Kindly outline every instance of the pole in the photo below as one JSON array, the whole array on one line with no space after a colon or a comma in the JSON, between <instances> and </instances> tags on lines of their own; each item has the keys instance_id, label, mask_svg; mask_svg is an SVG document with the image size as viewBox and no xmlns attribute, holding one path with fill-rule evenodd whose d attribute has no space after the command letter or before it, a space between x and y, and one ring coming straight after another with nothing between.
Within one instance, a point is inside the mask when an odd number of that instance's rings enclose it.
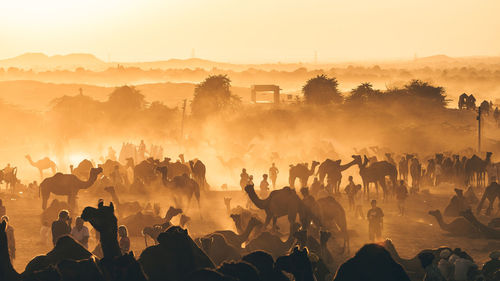
<instances>
[{"instance_id":1,"label":"pole","mask_svg":"<svg viewBox=\"0 0 500 281\"><path fill-rule=\"evenodd\" d=\"M183 108L181 123L181 141L183 140L183 136L184 124L185 117L186 105L187 100L185 99L184 98L183 105L182 110Z\"/></svg>"},{"instance_id":2,"label":"pole","mask_svg":"<svg viewBox=\"0 0 500 281\"><path fill-rule=\"evenodd\" d=\"M482 152L481 151L481 107L479 107L478 110L478 114L477 118L478 122L478 153Z\"/></svg>"}]
</instances>

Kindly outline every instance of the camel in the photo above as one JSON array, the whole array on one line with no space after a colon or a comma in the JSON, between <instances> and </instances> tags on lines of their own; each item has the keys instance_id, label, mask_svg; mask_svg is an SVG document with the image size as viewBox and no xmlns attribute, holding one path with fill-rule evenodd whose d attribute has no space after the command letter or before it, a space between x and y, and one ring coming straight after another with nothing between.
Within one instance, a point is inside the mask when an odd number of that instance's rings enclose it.
<instances>
[{"instance_id":1,"label":"camel","mask_svg":"<svg viewBox=\"0 0 500 281\"><path fill-rule=\"evenodd\" d=\"M466 199L463 195L463 191L460 189L454 189L456 195L453 196L444 211L444 216L455 217L460 216L460 212L468 208L469 208L469 206Z\"/></svg>"},{"instance_id":2,"label":"camel","mask_svg":"<svg viewBox=\"0 0 500 281\"><path fill-rule=\"evenodd\" d=\"M386 199L387 194L388 190L387 190L385 177L389 176L393 186L396 186L397 170L395 166L391 164L386 161L379 161L371 164L367 167L368 160L366 156L364 156L364 162L362 163L360 155L353 155L352 157L356 162L359 168L359 173L362 178L363 182L364 192L369 199L369 183L375 183L378 191L378 185L381 186L384 193L384 199Z\"/></svg>"},{"instance_id":3,"label":"camel","mask_svg":"<svg viewBox=\"0 0 500 281\"><path fill-rule=\"evenodd\" d=\"M121 165L120 162L107 159L104 164L99 164L98 167L102 167L103 169L103 175L109 178L111 177L111 175L114 171L116 166L120 167L119 168L119 172L124 180L125 182L126 187L130 184L130 180L128 176L128 169L129 167L133 170L134 166L130 166L132 162L127 163L127 165Z\"/></svg>"},{"instance_id":4,"label":"camel","mask_svg":"<svg viewBox=\"0 0 500 281\"><path fill-rule=\"evenodd\" d=\"M488 186L485 190L477 207L476 213L479 214L481 211L485 200L488 199L489 204L486 210L486 215L490 215L493 208L494 201L498 198L499 200L499 210L500 208L500 186L498 183L494 182Z\"/></svg>"},{"instance_id":5,"label":"camel","mask_svg":"<svg viewBox=\"0 0 500 281\"><path fill-rule=\"evenodd\" d=\"M191 174L190 166L180 161L178 161L173 163L169 162L166 163L168 174L167 174L169 179L172 179L177 176L182 176L183 174L187 174L187 175Z\"/></svg>"},{"instance_id":6,"label":"camel","mask_svg":"<svg viewBox=\"0 0 500 281\"><path fill-rule=\"evenodd\" d=\"M195 240L198 246L208 255L215 265L219 265L226 261L237 261L241 259L240 250L236 248L232 245L227 242L222 234L217 233L213 233L203 237Z\"/></svg>"},{"instance_id":7,"label":"camel","mask_svg":"<svg viewBox=\"0 0 500 281\"><path fill-rule=\"evenodd\" d=\"M200 188L197 182L189 177L186 173L181 176L176 176L170 181L167 176L168 172L166 167L157 167L156 170L160 172L162 176L162 180L163 186L169 189L172 193L174 197L174 200L179 207L186 207L186 210L189 206L193 195L196 199L198 204L198 208L201 212L200 201ZM185 201L187 201L187 205L183 206Z\"/></svg>"},{"instance_id":8,"label":"camel","mask_svg":"<svg viewBox=\"0 0 500 281\"><path fill-rule=\"evenodd\" d=\"M120 224L126 225L128 229L130 236L142 236L142 232L144 228L156 225L162 225L165 221L169 220L169 216L170 214L168 210L163 218L158 215L159 207L155 209L155 214L140 212L136 214L128 216L120 220Z\"/></svg>"},{"instance_id":9,"label":"camel","mask_svg":"<svg viewBox=\"0 0 500 281\"><path fill-rule=\"evenodd\" d=\"M293 275L295 281L315 281L316 279L314 275L313 270L309 256L309 251L306 249L299 250L296 246L289 255L279 257L276 261L276 268L281 271L285 271Z\"/></svg>"},{"instance_id":10,"label":"camel","mask_svg":"<svg viewBox=\"0 0 500 281\"><path fill-rule=\"evenodd\" d=\"M139 180L143 182L144 184L148 185L150 184L157 179L157 177L155 171L156 165L152 162L154 161L145 160L136 165L134 165L134 161L132 158L128 158L127 161L127 166L133 167L134 175L134 180L138 179Z\"/></svg>"},{"instance_id":11,"label":"camel","mask_svg":"<svg viewBox=\"0 0 500 281\"><path fill-rule=\"evenodd\" d=\"M245 248L246 252L251 252L259 250L265 251L272 255L275 259L289 251L296 239L294 234L298 231L300 225L297 223L293 223L290 230L291 230L286 241L284 243L280 237L267 231L263 232L253 239L248 242Z\"/></svg>"},{"instance_id":12,"label":"camel","mask_svg":"<svg viewBox=\"0 0 500 281\"><path fill-rule=\"evenodd\" d=\"M479 231L485 238L492 239L500 240L500 230L490 227L487 226L480 222L474 215L471 210L472 209L468 209L460 213L466 219L479 230Z\"/></svg>"},{"instance_id":13,"label":"camel","mask_svg":"<svg viewBox=\"0 0 500 281\"><path fill-rule=\"evenodd\" d=\"M313 161L310 169L308 169L307 164L304 164L300 163L296 165L290 165L289 174L289 181L290 187L294 188L295 186L295 180L298 178L300 182L302 187L307 186L307 183L310 176L314 174L315 169L320 163L316 161Z\"/></svg>"},{"instance_id":14,"label":"camel","mask_svg":"<svg viewBox=\"0 0 500 281\"><path fill-rule=\"evenodd\" d=\"M458 218L454 220L450 223L445 223L442 215L439 210L434 210L428 212L431 216L435 217L441 229L449 233L457 236L476 237L479 235L479 231L469 222L463 218Z\"/></svg>"},{"instance_id":15,"label":"camel","mask_svg":"<svg viewBox=\"0 0 500 281\"><path fill-rule=\"evenodd\" d=\"M67 174L57 173L54 176L44 179L41 183L39 187L42 198L42 209L46 209L47 203L51 193L53 193L56 195L63 195L68 196L68 202L69 206L74 207L76 202L75 202L79 189L88 189L96 180L98 175L102 172L102 168L91 168L88 180L84 181L80 180L77 176L71 174Z\"/></svg>"},{"instance_id":16,"label":"camel","mask_svg":"<svg viewBox=\"0 0 500 281\"><path fill-rule=\"evenodd\" d=\"M327 196L316 201L318 205L320 214L320 219L323 225L329 229L338 228L344 240L343 249L343 253L346 248L349 253L349 238L347 226L347 222L344 208L342 206L333 196Z\"/></svg>"},{"instance_id":17,"label":"camel","mask_svg":"<svg viewBox=\"0 0 500 281\"><path fill-rule=\"evenodd\" d=\"M260 221L254 218L251 218L245 230L242 234L236 234L235 232L228 230L222 230L213 232L213 233L222 235L224 237L228 244L237 249L241 249L241 244L247 241L253 229L260 224L262 224Z\"/></svg>"},{"instance_id":18,"label":"camel","mask_svg":"<svg viewBox=\"0 0 500 281\"><path fill-rule=\"evenodd\" d=\"M52 173L53 174L57 173L56 172L57 167L55 163L47 157L45 157L35 162L32 159L30 155L25 155L26 158L32 166L38 169L40 174L40 179L43 179L43 171L47 169L51 169Z\"/></svg>"},{"instance_id":19,"label":"camel","mask_svg":"<svg viewBox=\"0 0 500 281\"><path fill-rule=\"evenodd\" d=\"M207 191L209 187L207 182L206 179L206 167L202 161L197 159L195 159L188 162L191 169L193 177L193 179L197 182L199 186L202 190Z\"/></svg>"},{"instance_id":20,"label":"camel","mask_svg":"<svg viewBox=\"0 0 500 281\"><path fill-rule=\"evenodd\" d=\"M49 206L49 207L44 210L40 216L42 225L44 225L50 228L50 224L57 218L60 211L69 209L69 205L65 202L60 201L56 199L54 199Z\"/></svg>"},{"instance_id":21,"label":"camel","mask_svg":"<svg viewBox=\"0 0 500 281\"><path fill-rule=\"evenodd\" d=\"M489 102L485 100L482 100L484 101L480 104L479 109L481 110L481 114L483 114L487 116L491 113L490 112L491 107Z\"/></svg>"},{"instance_id":22,"label":"camel","mask_svg":"<svg viewBox=\"0 0 500 281\"><path fill-rule=\"evenodd\" d=\"M181 228L177 226L172 226L158 236L159 245L151 246L145 249L141 254L138 261L142 266L144 273L148 276L150 281L170 280L177 281L183 280L189 274L203 268L215 268L214 264L209 258L195 243L188 234L187 230Z\"/></svg>"},{"instance_id":23,"label":"camel","mask_svg":"<svg viewBox=\"0 0 500 281\"><path fill-rule=\"evenodd\" d=\"M421 264L417 256L422 253L433 253L438 260L442 250L448 249L446 250L453 251L448 247L440 247L436 249L425 249L421 251L411 259L405 259L400 257L394 245L390 239L386 239L381 245L387 250L395 261L402 266L411 278L413 280L422 280L425 274L424 270L421 266Z\"/></svg>"},{"instance_id":24,"label":"camel","mask_svg":"<svg viewBox=\"0 0 500 281\"><path fill-rule=\"evenodd\" d=\"M334 281L356 281L360 280L371 281L381 280L390 281L410 281L410 278L403 268L403 266L399 264L397 259L392 256L389 251L380 245L374 244L366 244L351 258L342 264L337 271L335 276ZM423 280L421 278L413 280Z\"/></svg>"},{"instance_id":25,"label":"camel","mask_svg":"<svg viewBox=\"0 0 500 281\"><path fill-rule=\"evenodd\" d=\"M87 180L89 177L91 169L95 167L94 166L92 162L89 160L85 159L81 161L76 168L73 168L73 165L70 165L71 174L75 175L82 180Z\"/></svg>"},{"instance_id":26,"label":"camel","mask_svg":"<svg viewBox=\"0 0 500 281\"><path fill-rule=\"evenodd\" d=\"M117 213L119 213L122 217L127 215L134 214L141 211L143 209L139 202L135 201L124 202L120 202L120 201L113 186L108 186L103 189L111 195L113 201L116 206Z\"/></svg>"},{"instance_id":27,"label":"camel","mask_svg":"<svg viewBox=\"0 0 500 281\"><path fill-rule=\"evenodd\" d=\"M485 178L486 176L486 168L491 164L491 160L492 152L487 152L486 157L484 160L478 157L477 155L473 155L471 158L466 160L465 164L466 184L470 186L475 176L475 178L477 187L484 186L486 182Z\"/></svg>"},{"instance_id":28,"label":"camel","mask_svg":"<svg viewBox=\"0 0 500 281\"><path fill-rule=\"evenodd\" d=\"M162 224L156 224L152 226L148 226L143 228L142 233L144 237L146 247L148 246L147 243L147 236L151 237L156 245L158 242L157 237L158 239L159 234L163 232L171 226L172 226L171 222L170 222L172 218L182 213L182 209L178 209L171 206L168 210L165 216L164 221ZM181 228L183 223L181 221Z\"/></svg>"},{"instance_id":29,"label":"camel","mask_svg":"<svg viewBox=\"0 0 500 281\"><path fill-rule=\"evenodd\" d=\"M264 230L272 219L273 221L273 229L277 228L276 224L278 217L287 216L291 228L296 219L298 213L302 218L304 209L302 206L302 202L294 190L289 187L285 187L279 190L272 191L266 199L260 199L255 192L253 185L247 185L244 190L256 207L265 211L266 215L264 226Z\"/></svg>"},{"instance_id":30,"label":"camel","mask_svg":"<svg viewBox=\"0 0 500 281\"><path fill-rule=\"evenodd\" d=\"M464 93L459 96L458 107L461 110L466 108L466 106L468 95L465 93Z\"/></svg>"},{"instance_id":31,"label":"camel","mask_svg":"<svg viewBox=\"0 0 500 281\"><path fill-rule=\"evenodd\" d=\"M337 193L339 193L340 185L342 177L342 172L347 169L356 164L354 160L349 163L344 165L340 165L341 160L334 161L330 159L326 159L324 162L319 165L318 170L319 180L321 184L324 184L324 180L325 176L328 176L328 182L333 184L332 189Z\"/></svg>"}]
</instances>

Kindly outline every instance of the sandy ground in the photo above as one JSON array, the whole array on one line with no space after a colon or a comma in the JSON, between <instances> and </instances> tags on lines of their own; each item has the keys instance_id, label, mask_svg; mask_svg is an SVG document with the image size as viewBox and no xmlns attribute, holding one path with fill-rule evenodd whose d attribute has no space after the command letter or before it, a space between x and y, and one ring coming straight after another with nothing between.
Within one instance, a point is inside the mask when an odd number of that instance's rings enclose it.
<instances>
[{"instance_id":1,"label":"sandy ground","mask_svg":"<svg viewBox=\"0 0 500 281\"><path fill-rule=\"evenodd\" d=\"M407 216L399 216L395 202L379 203L385 214L385 224L382 236L392 239L400 255L405 258L412 258L423 248L434 248L445 245L452 248L459 247L466 251L479 263L487 262L489 252L500 249L500 241L452 237L442 232L434 218L427 214L428 210L438 209L443 210L453 193L453 188L449 186L431 190L431 195L411 195L407 201ZM34 256L46 253L51 250L52 246L50 242L41 240L40 227L41 200L37 198L25 198L10 199L5 194L1 194L15 232L17 248L17 256L13 264L18 271L23 271L26 265ZM189 233L193 238L215 230L228 229L235 229L226 212L223 197L232 197L232 207L239 205L245 206L246 198L242 192L236 191L218 191L202 195L202 220L200 214L194 204L186 213L193 219L188 225ZM368 228L366 220L355 219L352 212L348 212L348 227L351 233L351 256L361 246L368 242ZM132 249L137 256L145 247L144 237L132 237ZM88 193L81 193L78 206L95 205L97 200ZM157 202L161 204L163 215L170 204L162 195L153 197L152 203ZM336 239L331 243L333 252L339 250L334 246L342 243L342 239ZM283 217L279 222L283 229L287 229L287 221ZM341 196L340 201L347 210L347 200L345 196ZM96 242L91 234L90 249L94 247ZM369 204L365 202L363 212L368 210ZM486 222L492 218L481 217L482 222ZM122 201L134 199L132 198L123 198ZM179 219L175 218L172 223L177 223ZM445 221L449 222L451 219L445 217ZM109 198L104 197L107 203ZM90 224L85 224L91 229Z\"/></svg>"}]
</instances>

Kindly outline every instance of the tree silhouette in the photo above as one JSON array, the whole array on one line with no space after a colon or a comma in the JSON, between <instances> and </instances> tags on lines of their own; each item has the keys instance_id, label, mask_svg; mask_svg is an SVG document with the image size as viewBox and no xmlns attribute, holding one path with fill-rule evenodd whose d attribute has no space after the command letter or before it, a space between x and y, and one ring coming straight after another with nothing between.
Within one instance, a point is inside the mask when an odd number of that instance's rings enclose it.
<instances>
[{"instance_id":1,"label":"tree silhouette","mask_svg":"<svg viewBox=\"0 0 500 281\"><path fill-rule=\"evenodd\" d=\"M131 86L124 86L116 88L109 96L107 103L109 107L115 110L125 112L135 112L142 109L145 105L145 98L135 87Z\"/></svg>"},{"instance_id":2,"label":"tree silhouette","mask_svg":"<svg viewBox=\"0 0 500 281\"><path fill-rule=\"evenodd\" d=\"M315 104L320 105L332 103L341 103L343 98L341 94L338 90L338 81L334 78L329 78L324 75L319 75L314 78L309 79L302 89L306 102L310 104Z\"/></svg>"},{"instance_id":3,"label":"tree silhouette","mask_svg":"<svg viewBox=\"0 0 500 281\"><path fill-rule=\"evenodd\" d=\"M211 75L195 87L194 96L191 106L192 114L198 117L205 117L214 113L216 113L234 106L240 102L239 98L231 94L230 87L230 79L225 75Z\"/></svg>"},{"instance_id":4,"label":"tree silhouette","mask_svg":"<svg viewBox=\"0 0 500 281\"><path fill-rule=\"evenodd\" d=\"M373 87L371 83L366 82L359 85L355 88L351 90L351 94L346 98L346 102L357 103L365 103L368 101L373 101L378 98L380 97L381 92L378 90L373 89Z\"/></svg>"},{"instance_id":5,"label":"tree silhouette","mask_svg":"<svg viewBox=\"0 0 500 281\"><path fill-rule=\"evenodd\" d=\"M407 91L408 95L418 97L429 100L436 103L438 105L443 107L447 104L445 91L443 87L436 87L429 84L429 83L418 80L413 80L403 88Z\"/></svg>"}]
</instances>

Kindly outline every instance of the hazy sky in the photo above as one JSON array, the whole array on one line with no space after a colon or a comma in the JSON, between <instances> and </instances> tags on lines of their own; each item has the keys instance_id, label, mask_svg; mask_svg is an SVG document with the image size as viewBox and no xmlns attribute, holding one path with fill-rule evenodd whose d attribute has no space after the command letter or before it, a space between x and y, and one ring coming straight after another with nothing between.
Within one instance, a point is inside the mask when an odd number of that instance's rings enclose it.
<instances>
[{"instance_id":1,"label":"hazy sky","mask_svg":"<svg viewBox=\"0 0 500 281\"><path fill-rule=\"evenodd\" d=\"M79 52L92 53L105 60L124 61L135 61L190 57L193 48L197 57L221 61L242 62L313 61L314 51L318 52L318 61L335 61L398 58L411 58L415 53L419 56L442 54L453 56L488 55L500 55L500 0L336 0L247 0L26 0L0 0L0 58L6 58L26 52L43 52L50 55Z\"/></svg>"}]
</instances>

